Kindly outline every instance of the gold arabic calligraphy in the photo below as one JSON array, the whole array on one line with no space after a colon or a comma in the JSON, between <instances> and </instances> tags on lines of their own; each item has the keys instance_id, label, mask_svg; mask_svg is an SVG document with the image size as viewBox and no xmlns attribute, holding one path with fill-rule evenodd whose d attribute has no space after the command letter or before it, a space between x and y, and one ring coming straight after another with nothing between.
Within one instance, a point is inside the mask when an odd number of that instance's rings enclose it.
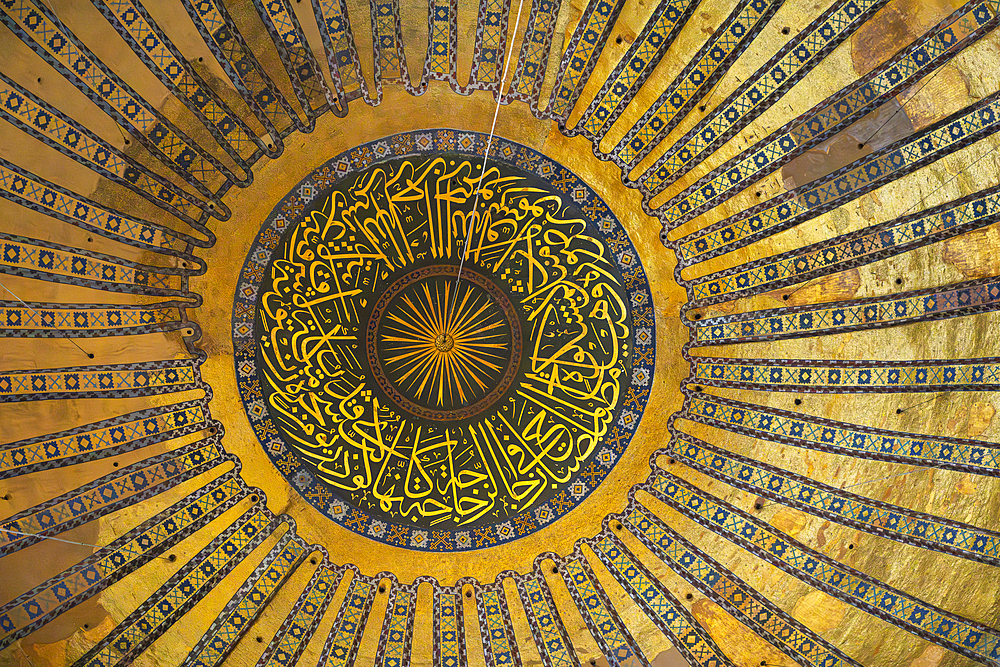
<instances>
[{"instance_id":1,"label":"gold arabic calligraphy","mask_svg":"<svg viewBox=\"0 0 1000 667\"><path fill-rule=\"evenodd\" d=\"M532 507L567 486L595 450L620 408L622 383L631 363L631 321L620 277L576 207L514 167L490 166L480 180L478 159L445 154L430 159L385 162L340 183L284 235L268 268L259 294L256 333L262 390L276 427L310 470L350 503L395 523L456 528L496 522ZM466 237L468 271L457 286L454 279ZM476 187L480 188L477 210L472 211Z\"/></svg>"}]
</instances>

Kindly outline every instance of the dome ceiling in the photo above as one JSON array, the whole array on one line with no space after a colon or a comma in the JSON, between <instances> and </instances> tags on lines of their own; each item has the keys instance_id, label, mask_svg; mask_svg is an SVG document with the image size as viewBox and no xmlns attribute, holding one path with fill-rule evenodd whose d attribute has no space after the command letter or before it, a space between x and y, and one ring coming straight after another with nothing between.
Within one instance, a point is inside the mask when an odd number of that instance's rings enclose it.
<instances>
[{"instance_id":1,"label":"dome ceiling","mask_svg":"<svg viewBox=\"0 0 1000 667\"><path fill-rule=\"evenodd\" d=\"M202 0L0 0L0 323L0 420L0 665L463 665L783 667L1000 665L1000 494L995 395L1000 383L996 309L1000 299L998 2L949 0L566 0L453 2Z\"/></svg>"}]
</instances>

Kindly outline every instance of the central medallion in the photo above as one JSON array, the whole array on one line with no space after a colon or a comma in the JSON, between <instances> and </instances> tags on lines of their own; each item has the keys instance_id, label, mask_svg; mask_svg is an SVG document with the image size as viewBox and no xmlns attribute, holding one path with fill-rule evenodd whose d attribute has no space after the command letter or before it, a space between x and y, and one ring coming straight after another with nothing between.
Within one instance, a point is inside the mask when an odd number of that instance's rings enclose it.
<instances>
[{"instance_id":1,"label":"central medallion","mask_svg":"<svg viewBox=\"0 0 1000 667\"><path fill-rule=\"evenodd\" d=\"M515 539L561 516L589 494L609 471L631 438L648 395L652 369L652 316L649 289L632 245L605 204L570 172L529 149L501 140L484 173L482 155L487 137L465 134L467 150L432 142L419 149L420 135L408 134L354 150L319 169L277 208L250 250L234 317L237 368L248 417L273 462L304 497L341 525L392 544L435 550L477 548Z\"/></svg>"},{"instance_id":2,"label":"central medallion","mask_svg":"<svg viewBox=\"0 0 1000 667\"><path fill-rule=\"evenodd\" d=\"M420 417L436 421L459 421L480 413L494 403L511 385L519 367L521 352L521 327L517 312L502 289L469 267L439 265L414 270L398 279L380 297L374 308L367 327L366 350L375 381L386 395L402 409Z\"/></svg>"}]
</instances>

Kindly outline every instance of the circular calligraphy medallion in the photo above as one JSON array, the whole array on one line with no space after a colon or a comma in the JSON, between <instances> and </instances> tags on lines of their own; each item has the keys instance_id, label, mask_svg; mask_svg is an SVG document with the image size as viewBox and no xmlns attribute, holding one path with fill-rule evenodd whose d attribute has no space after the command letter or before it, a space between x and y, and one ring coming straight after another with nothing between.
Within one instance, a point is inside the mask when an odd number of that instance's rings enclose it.
<instances>
[{"instance_id":1,"label":"circular calligraphy medallion","mask_svg":"<svg viewBox=\"0 0 1000 667\"><path fill-rule=\"evenodd\" d=\"M487 136L440 130L397 135L336 157L307 178L275 208L248 252L234 309L233 330L239 386L249 420L271 460L308 501L342 526L390 544L441 551L491 546L528 534L558 518L591 493L621 456L635 430L649 394L654 360L654 326L649 287L633 246L606 204L572 173L529 148L497 139L485 174L481 164Z\"/></svg>"}]
</instances>

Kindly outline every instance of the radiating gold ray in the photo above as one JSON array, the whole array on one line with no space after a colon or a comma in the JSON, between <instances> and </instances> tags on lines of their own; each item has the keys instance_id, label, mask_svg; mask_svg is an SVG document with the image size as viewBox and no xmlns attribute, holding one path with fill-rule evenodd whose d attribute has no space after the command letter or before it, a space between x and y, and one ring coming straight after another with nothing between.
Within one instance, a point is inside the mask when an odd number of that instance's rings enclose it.
<instances>
[{"instance_id":1,"label":"radiating gold ray","mask_svg":"<svg viewBox=\"0 0 1000 667\"><path fill-rule=\"evenodd\" d=\"M504 318L488 295L468 283L461 283L456 287L449 281L426 281L411 292L401 295L396 306L387 311L381 341L385 366L396 374L395 383L419 399L439 407L473 402L487 393L504 370Z\"/></svg>"}]
</instances>

